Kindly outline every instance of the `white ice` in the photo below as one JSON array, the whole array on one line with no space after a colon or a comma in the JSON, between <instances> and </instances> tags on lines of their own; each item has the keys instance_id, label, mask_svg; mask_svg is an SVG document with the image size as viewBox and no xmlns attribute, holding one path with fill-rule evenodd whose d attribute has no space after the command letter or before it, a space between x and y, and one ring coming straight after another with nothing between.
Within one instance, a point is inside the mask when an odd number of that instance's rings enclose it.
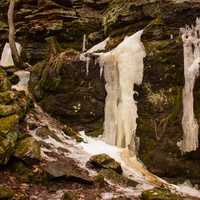
<instances>
[{"instance_id":1,"label":"white ice","mask_svg":"<svg viewBox=\"0 0 200 200\"><path fill-rule=\"evenodd\" d=\"M116 48L109 52L101 54L99 57L100 66L103 66L104 70L104 76L106 83L105 87L107 94L105 105L104 137L107 143L121 147L128 147L130 144L132 152L136 153L135 144L135 134L137 126L136 120L138 116L137 111L137 103L134 99L133 96L135 92L134 87L135 84L140 85L143 79L143 67L144 69L143 59L146 55L144 47L141 41L141 36L144 31L138 31L138 32L129 37L125 37L125 38Z\"/></svg>"},{"instance_id":2,"label":"white ice","mask_svg":"<svg viewBox=\"0 0 200 200\"><path fill-rule=\"evenodd\" d=\"M14 62L13 61L10 47L9 43L6 43L3 50L0 62L0 64L3 68L4 67L14 66ZM18 43L16 41L16 47L19 54L20 55L22 50L22 46Z\"/></svg>"}]
</instances>

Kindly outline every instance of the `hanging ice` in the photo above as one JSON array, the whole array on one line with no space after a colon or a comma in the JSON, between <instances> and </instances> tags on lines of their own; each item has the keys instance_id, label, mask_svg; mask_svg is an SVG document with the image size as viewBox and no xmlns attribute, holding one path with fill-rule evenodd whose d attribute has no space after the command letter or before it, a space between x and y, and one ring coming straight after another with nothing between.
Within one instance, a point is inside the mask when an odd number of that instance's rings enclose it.
<instances>
[{"instance_id":1,"label":"hanging ice","mask_svg":"<svg viewBox=\"0 0 200 200\"><path fill-rule=\"evenodd\" d=\"M90 59L89 55L95 52L101 51L105 50L107 43L108 42L110 38L109 37L107 38L103 41L94 46L90 49L87 51L81 54L80 55L80 60L85 61L86 61L86 73L88 76L89 70Z\"/></svg>"},{"instance_id":2,"label":"hanging ice","mask_svg":"<svg viewBox=\"0 0 200 200\"><path fill-rule=\"evenodd\" d=\"M4 47L0 62L0 65L4 67L14 66L14 65L13 61L10 47L9 43L6 43ZM21 53L22 48L21 45L19 43L16 43L17 50L20 55Z\"/></svg>"},{"instance_id":3,"label":"hanging ice","mask_svg":"<svg viewBox=\"0 0 200 200\"><path fill-rule=\"evenodd\" d=\"M196 26L191 28L189 27L184 28L186 29L182 29L183 34L182 35L183 44L184 50L184 67L185 85L183 91L183 115L182 119L183 135L183 140L181 144L181 149L183 153L185 152L189 152L194 151L198 148L199 144L198 143L198 131L199 127L194 115L194 110L193 106L194 104L193 91L195 83L196 78L199 76L200 52L200 21L198 18L196 21Z\"/></svg>"},{"instance_id":4,"label":"hanging ice","mask_svg":"<svg viewBox=\"0 0 200 200\"><path fill-rule=\"evenodd\" d=\"M134 93L134 84L138 85L142 83L143 75L143 58L146 56L144 47L141 41L141 36L143 31L139 31L133 35L125 38L123 42L119 44L116 48L109 52L100 55L99 60L101 66L104 66L104 75L106 83L106 88L107 94L105 106L105 112L104 133L105 141L110 144L116 145L122 147L127 147L131 142L132 138L135 138L135 134L137 126L136 120L138 116L137 113L137 107L136 102L133 97ZM135 144L132 144L132 151L135 152Z\"/></svg>"}]
</instances>

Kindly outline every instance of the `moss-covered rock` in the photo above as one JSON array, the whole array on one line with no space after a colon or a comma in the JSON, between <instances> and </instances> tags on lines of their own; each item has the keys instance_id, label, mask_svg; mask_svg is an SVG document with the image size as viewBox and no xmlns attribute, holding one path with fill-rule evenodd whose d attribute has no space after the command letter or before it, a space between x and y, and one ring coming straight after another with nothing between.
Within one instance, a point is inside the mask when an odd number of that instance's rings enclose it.
<instances>
[{"instance_id":1,"label":"moss-covered rock","mask_svg":"<svg viewBox=\"0 0 200 200\"><path fill-rule=\"evenodd\" d=\"M40 145L35 139L31 137L27 137L27 138L21 140L17 143L15 151L14 156L22 160L23 160L28 163L31 161L36 161L40 160L40 153L41 153L40 149Z\"/></svg>"},{"instance_id":2,"label":"moss-covered rock","mask_svg":"<svg viewBox=\"0 0 200 200\"><path fill-rule=\"evenodd\" d=\"M10 158L13 154L15 150L16 142L17 144L18 134L15 132L9 132L6 137L7 138L0 137L0 165L6 165L8 162Z\"/></svg>"},{"instance_id":3,"label":"moss-covered rock","mask_svg":"<svg viewBox=\"0 0 200 200\"><path fill-rule=\"evenodd\" d=\"M122 174L122 169L120 164L116 161L106 154L98 154L100 155L95 155L90 158L90 160L89 160L87 165L90 166L90 165L95 168L100 169L104 168L105 169L110 169L118 173L118 174Z\"/></svg>"},{"instance_id":4,"label":"moss-covered rock","mask_svg":"<svg viewBox=\"0 0 200 200\"><path fill-rule=\"evenodd\" d=\"M4 92L0 92L0 104L8 104L12 102L16 99L16 96L14 92L12 91L6 91Z\"/></svg>"},{"instance_id":5,"label":"moss-covered rock","mask_svg":"<svg viewBox=\"0 0 200 200\"><path fill-rule=\"evenodd\" d=\"M64 125L63 129L64 133L74 139L78 142L82 142L83 140L83 138L81 138L80 134L72 129L72 128L67 125Z\"/></svg>"},{"instance_id":6,"label":"moss-covered rock","mask_svg":"<svg viewBox=\"0 0 200 200\"><path fill-rule=\"evenodd\" d=\"M18 115L11 115L11 116L0 118L0 136L5 137L6 137L6 136L9 132L16 131L18 129L18 125L19 119Z\"/></svg>"},{"instance_id":7,"label":"moss-covered rock","mask_svg":"<svg viewBox=\"0 0 200 200\"><path fill-rule=\"evenodd\" d=\"M12 89L11 88L11 84L9 80L7 79L6 74L2 68L0 66L0 92L4 92L4 91Z\"/></svg>"},{"instance_id":8,"label":"moss-covered rock","mask_svg":"<svg viewBox=\"0 0 200 200\"><path fill-rule=\"evenodd\" d=\"M11 188L4 186L0 186L0 199L10 199L14 196L14 192Z\"/></svg>"},{"instance_id":9,"label":"moss-covered rock","mask_svg":"<svg viewBox=\"0 0 200 200\"><path fill-rule=\"evenodd\" d=\"M172 193L168 190L156 188L154 189L153 189L142 192L141 199L144 200L180 200L182 199L179 195Z\"/></svg>"},{"instance_id":10,"label":"moss-covered rock","mask_svg":"<svg viewBox=\"0 0 200 200\"><path fill-rule=\"evenodd\" d=\"M15 114L20 110L20 108L17 104L11 105L4 105L0 104L0 117L5 117L10 115Z\"/></svg>"},{"instance_id":11,"label":"moss-covered rock","mask_svg":"<svg viewBox=\"0 0 200 200\"><path fill-rule=\"evenodd\" d=\"M104 109L104 100L105 96L104 81L99 77L100 69L99 67L94 65L93 61L91 61L90 72L87 77L86 70L86 62L80 61L78 52L73 50L68 50L57 55L52 57L48 61L40 63L42 64L35 65L31 74L30 87L31 90L44 109L52 115L72 127L74 127L74 124L77 125L79 130L83 126L86 131L92 131L97 129L96 124L99 119L103 117Z\"/></svg>"}]
</instances>

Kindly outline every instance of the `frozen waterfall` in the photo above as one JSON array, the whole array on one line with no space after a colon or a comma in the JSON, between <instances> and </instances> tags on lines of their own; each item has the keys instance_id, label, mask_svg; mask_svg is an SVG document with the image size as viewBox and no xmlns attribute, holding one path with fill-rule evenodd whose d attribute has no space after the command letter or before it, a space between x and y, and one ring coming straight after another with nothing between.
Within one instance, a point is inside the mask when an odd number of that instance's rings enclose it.
<instances>
[{"instance_id":1,"label":"frozen waterfall","mask_svg":"<svg viewBox=\"0 0 200 200\"><path fill-rule=\"evenodd\" d=\"M185 85L183 91L183 115L182 119L183 135L183 140L181 144L181 150L183 153L188 152L195 151L198 147L199 146L198 141L198 131L199 127L196 119L194 115L194 107L193 109L194 103L193 91L196 79L199 75L200 53L200 21L198 18L196 21L196 26L191 28L189 27L184 28L186 29L182 29L182 36L184 51L184 67Z\"/></svg>"},{"instance_id":2,"label":"frozen waterfall","mask_svg":"<svg viewBox=\"0 0 200 200\"><path fill-rule=\"evenodd\" d=\"M135 153L135 142L134 142L137 125L136 120L138 116L137 113L137 103L133 97L135 92L134 89L134 84L138 85L142 83L143 77L143 59L146 55L144 47L141 41L141 36L144 31L139 31L133 35L124 39L116 48L109 52L101 54L99 57L100 66L104 66L104 75L106 83L106 90L107 94L105 106L104 136L106 142L110 144L119 146L120 147L128 147L131 143L131 150Z\"/></svg>"}]
</instances>

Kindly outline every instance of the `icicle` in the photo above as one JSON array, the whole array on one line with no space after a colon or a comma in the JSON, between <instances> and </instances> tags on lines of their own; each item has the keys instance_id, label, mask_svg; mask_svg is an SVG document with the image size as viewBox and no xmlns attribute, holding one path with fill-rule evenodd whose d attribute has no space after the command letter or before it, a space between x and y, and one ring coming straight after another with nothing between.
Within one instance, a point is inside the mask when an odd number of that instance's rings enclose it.
<instances>
[{"instance_id":1,"label":"icicle","mask_svg":"<svg viewBox=\"0 0 200 200\"><path fill-rule=\"evenodd\" d=\"M143 77L143 59L146 55L145 52L144 47L140 39L143 31L139 31L133 35L125 38L123 42L118 45L115 49L107 53L100 55L100 66L104 66L104 75L106 83L106 89L107 93L105 109L104 136L107 143L116 145L122 147L127 147L130 143L133 136L134 138L137 126L136 120L138 116L137 113L137 107L136 102L133 98L134 90L134 84L141 84ZM135 152L135 144L132 144L133 149L131 150Z\"/></svg>"},{"instance_id":2,"label":"icicle","mask_svg":"<svg viewBox=\"0 0 200 200\"><path fill-rule=\"evenodd\" d=\"M182 28L182 36L184 51L184 67L185 85L183 91L183 116L182 121L183 133L183 140L181 144L181 150L183 153L188 152L195 151L198 147L199 146L198 139L198 131L199 127L194 115L194 107L193 109L194 102L193 91L195 83L196 78L199 76L200 52L200 45L199 47L200 41L199 37L200 25L200 21L198 17L196 21L196 26L191 28L187 26L184 30Z\"/></svg>"},{"instance_id":3,"label":"icicle","mask_svg":"<svg viewBox=\"0 0 200 200\"><path fill-rule=\"evenodd\" d=\"M96 52L105 50L107 43L108 42L110 38L109 37L107 38L103 41L94 46L90 49L84 53L80 54L80 59L81 61L85 61L86 63L86 72L87 76L89 72L90 59L90 55Z\"/></svg>"},{"instance_id":4,"label":"icicle","mask_svg":"<svg viewBox=\"0 0 200 200\"><path fill-rule=\"evenodd\" d=\"M13 61L10 47L9 43L6 43L3 50L1 58L0 65L4 67L14 66L14 65ZM21 53L22 48L21 45L19 43L16 43L17 50L20 55Z\"/></svg>"},{"instance_id":5,"label":"icicle","mask_svg":"<svg viewBox=\"0 0 200 200\"><path fill-rule=\"evenodd\" d=\"M86 34L84 34L83 39L82 52L85 52L86 48Z\"/></svg>"}]
</instances>

